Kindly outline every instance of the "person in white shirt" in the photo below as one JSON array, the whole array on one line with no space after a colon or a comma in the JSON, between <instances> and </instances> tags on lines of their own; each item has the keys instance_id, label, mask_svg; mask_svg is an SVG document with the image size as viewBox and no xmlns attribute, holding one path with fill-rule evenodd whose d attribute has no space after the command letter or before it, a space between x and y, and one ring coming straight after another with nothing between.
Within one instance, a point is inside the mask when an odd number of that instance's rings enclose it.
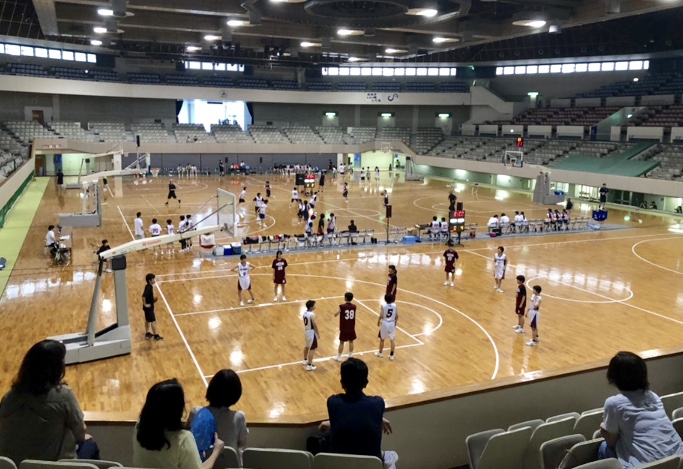
<instances>
[{"instance_id":1,"label":"person in white shirt","mask_svg":"<svg viewBox=\"0 0 683 469\"><path fill-rule=\"evenodd\" d=\"M512 231L520 232L522 228L522 223L523 217L521 216L519 211L515 211L515 215L513 219L513 224L512 222L511 227Z\"/></svg>"},{"instance_id":2,"label":"person in white shirt","mask_svg":"<svg viewBox=\"0 0 683 469\"><path fill-rule=\"evenodd\" d=\"M339 165L339 173L342 178L344 177L345 173L346 165L342 163L342 164Z\"/></svg>"},{"instance_id":3,"label":"person in white shirt","mask_svg":"<svg viewBox=\"0 0 683 469\"><path fill-rule=\"evenodd\" d=\"M334 213L330 213L329 219L328 222L327 233L332 235L335 231L336 227L336 217Z\"/></svg>"},{"instance_id":4,"label":"person in white shirt","mask_svg":"<svg viewBox=\"0 0 683 469\"><path fill-rule=\"evenodd\" d=\"M493 274L495 281L494 287L499 293L503 293L503 290L501 288L502 281L505 277L505 271L507 263L506 255L504 252L504 246L499 246L496 253L494 255L494 267Z\"/></svg>"},{"instance_id":5,"label":"person in white shirt","mask_svg":"<svg viewBox=\"0 0 683 469\"><path fill-rule=\"evenodd\" d=\"M438 239L440 235L441 225L439 221L437 216L434 216L430 225L429 233L430 239L435 238L433 239Z\"/></svg>"},{"instance_id":6,"label":"person in white shirt","mask_svg":"<svg viewBox=\"0 0 683 469\"><path fill-rule=\"evenodd\" d=\"M244 302L242 298L242 291L247 291L251 298L248 302L248 304L254 303L255 299L251 289L250 271L254 269L254 266L247 262L247 256L243 253L240 257L240 262L230 270L234 272L238 271L238 297L240 302L240 306L244 306Z\"/></svg>"},{"instance_id":7,"label":"person in white shirt","mask_svg":"<svg viewBox=\"0 0 683 469\"><path fill-rule=\"evenodd\" d=\"M167 227L166 225L167 234L171 235L176 233L175 232L175 228L173 224L171 219L167 219ZM169 253L175 252L174 251L173 243L170 243L168 245Z\"/></svg>"},{"instance_id":8,"label":"person in white shirt","mask_svg":"<svg viewBox=\"0 0 683 469\"><path fill-rule=\"evenodd\" d=\"M537 346L539 341L538 334L538 330L540 319L540 309L542 301L541 293L542 289L539 285L533 287L534 294L532 296L530 306L525 317L530 317L529 324L532 330L532 340L525 344L529 346Z\"/></svg>"},{"instance_id":9,"label":"person in white shirt","mask_svg":"<svg viewBox=\"0 0 683 469\"><path fill-rule=\"evenodd\" d=\"M162 228L158 223L156 218L154 218L148 230L152 237L156 237L160 236L162 232ZM154 251L155 255L158 255L159 251L159 246L155 246Z\"/></svg>"},{"instance_id":10,"label":"person in white shirt","mask_svg":"<svg viewBox=\"0 0 683 469\"><path fill-rule=\"evenodd\" d=\"M488 220L487 225L488 229L489 233L490 233L499 228L499 222L498 215L494 215Z\"/></svg>"},{"instance_id":11,"label":"person in white shirt","mask_svg":"<svg viewBox=\"0 0 683 469\"><path fill-rule=\"evenodd\" d=\"M508 216L504 213L502 213L500 219L500 227L502 231L506 233L509 232L510 226L510 220Z\"/></svg>"},{"instance_id":12,"label":"person in white shirt","mask_svg":"<svg viewBox=\"0 0 683 469\"><path fill-rule=\"evenodd\" d=\"M378 320L379 334L379 350L375 354L378 358L383 358L383 350L386 338L390 340L390 353L389 360L394 361L395 345L395 334L398 318L398 313L394 295L390 293L384 296L385 304L381 306L380 313Z\"/></svg>"},{"instance_id":13,"label":"person in white shirt","mask_svg":"<svg viewBox=\"0 0 683 469\"><path fill-rule=\"evenodd\" d=\"M306 310L303 315L305 346L303 350L304 357L303 364L306 368L307 371L313 371L317 368L313 363L313 359L318 346L319 332L316 319L314 312L316 303L313 299L306 302Z\"/></svg>"},{"instance_id":14,"label":"person in white shirt","mask_svg":"<svg viewBox=\"0 0 683 469\"><path fill-rule=\"evenodd\" d=\"M668 457L683 455L683 442L668 416L661 399L650 388L646 362L639 356L630 352L619 352L611 359L607 371L607 381L619 389L619 394L606 399L603 412L603 421L600 426L600 433L604 439L599 448L599 459L617 458L621 466L628 468L637 468Z\"/></svg>"},{"instance_id":15,"label":"person in white shirt","mask_svg":"<svg viewBox=\"0 0 683 469\"><path fill-rule=\"evenodd\" d=\"M260 224L264 224L266 215L268 200L264 199L260 207L259 208L259 218L258 223Z\"/></svg>"},{"instance_id":16,"label":"person in white shirt","mask_svg":"<svg viewBox=\"0 0 683 469\"><path fill-rule=\"evenodd\" d=\"M375 179L377 183L379 183L380 177L380 171L379 167L376 167L375 170Z\"/></svg>"},{"instance_id":17,"label":"person in white shirt","mask_svg":"<svg viewBox=\"0 0 683 469\"><path fill-rule=\"evenodd\" d=\"M57 248L56 237L55 239L54 225L49 225L47 235L46 233L45 244L46 248L50 248L50 253L55 253Z\"/></svg>"},{"instance_id":18,"label":"person in white shirt","mask_svg":"<svg viewBox=\"0 0 683 469\"><path fill-rule=\"evenodd\" d=\"M246 194L247 190L247 187L243 187L243 189L240 193L238 197L238 205L241 205L245 203Z\"/></svg>"},{"instance_id":19,"label":"person in white shirt","mask_svg":"<svg viewBox=\"0 0 683 469\"><path fill-rule=\"evenodd\" d=\"M145 237L144 229L143 225L143 221L141 217L141 212L137 212L135 221L134 222L134 226L135 238L138 239L144 239Z\"/></svg>"},{"instance_id":20,"label":"person in white shirt","mask_svg":"<svg viewBox=\"0 0 683 469\"><path fill-rule=\"evenodd\" d=\"M299 199L299 195L298 191L296 187L294 187L292 191L292 196L290 204L291 203L297 203L298 205Z\"/></svg>"}]
</instances>

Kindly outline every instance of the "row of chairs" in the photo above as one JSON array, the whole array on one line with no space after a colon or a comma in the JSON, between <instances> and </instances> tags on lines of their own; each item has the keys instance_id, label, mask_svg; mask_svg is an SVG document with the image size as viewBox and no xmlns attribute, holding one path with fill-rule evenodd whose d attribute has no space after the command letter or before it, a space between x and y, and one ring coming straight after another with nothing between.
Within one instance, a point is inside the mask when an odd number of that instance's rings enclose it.
<instances>
[{"instance_id":1,"label":"row of chairs","mask_svg":"<svg viewBox=\"0 0 683 469\"><path fill-rule=\"evenodd\" d=\"M545 219L536 219L526 220L520 224L513 226L509 224L504 225L500 228L503 234L522 234L536 232L563 231L578 231L588 229L588 222L592 220L586 216L572 217L565 223L561 221L553 223Z\"/></svg>"},{"instance_id":2,"label":"row of chairs","mask_svg":"<svg viewBox=\"0 0 683 469\"><path fill-rule=\"evenodd\" d=\"M305 235L293 236L286 238L271 239L271 237L260 238L258 243L243 244L243 249L250 253L264 253L278 250L289 251L301 250L325 247L364 244L369 244L376 233L374 229L368 229L352 233L348 232L341 232L319 235L315 234L310 236Z\"/></svg>"},{"instance_id":3,"label":"row of chairs","mask_svg":"<svg viewBox=\"0 0 683 469\"><path fill-rule=\"evenodd\" d=\"M310 452L284 449L267 449L247 448L242 455L244 468L263 469L383 469L383 463L379 458L368 456L347 455L327 453L320 453L314 456ZM22 461L18 468L13 461L5 457L0 457L0 469L107 469L113 468L134 469L132 468L125 468L118 462L102 460L85 460L73 459L57 461L50 461L28 460ZM220 457L214 466L214 469L240 468L239 458L235 450L231 447L225 447Z\"/></svg>"},{"instance_id":4,"label":"row of chairs","mask_svg":"<svg viewBox=\"0 0 683 469\"><path fill-rule=\"evenodd\" d=\"M507 430L497 429L476 433L467 437L466 442L469 457L470 469L491 469L504 467L508 469L555 469L559 463L559 455L568 451L574 459L566 468L583 467L581 464L591 463L597 459L597 448L602 441L599 430L602 420L603 408L597 408L580 413L572 412L551 417L546 420L537 419L521 422L510 426ZM683 392L660 396L666 412L679 435L683 435ZM667 468L680 469L677 463L675 466L661 466Z\"/></svg>"}]
</instances>

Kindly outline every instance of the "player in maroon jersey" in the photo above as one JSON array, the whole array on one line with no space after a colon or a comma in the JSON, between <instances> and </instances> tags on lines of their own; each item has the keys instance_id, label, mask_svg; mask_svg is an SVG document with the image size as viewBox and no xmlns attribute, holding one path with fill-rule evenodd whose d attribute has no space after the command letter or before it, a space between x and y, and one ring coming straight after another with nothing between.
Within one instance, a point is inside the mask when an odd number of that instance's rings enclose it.
<instances>
[{"instance_id":1,"label":"player in maroon jersey","mask_svg":"<svg viewBox=\"0 0 683 469\"><path fill-rule=\"evenodd\" d=\"M453 241L449 240L447 244L448 248L444 253L443 256L445 258L445 262L446 282L444 282L444 287L449 285L453 288L454 284L455 266L459 258L458 254L455 250Z\"/></svg>"},{"instance_id":2,"label":"player in maroon jersey","mask_svg":"<svg viewBox=\"0 0 683 469\"><path fill-rule=\"evenodd\" d=\"M274 302L278 302L278 286L281 286L282 297L282 301L286 301L285 293L286 279L286 275L285 270L288 264L286 260L282 256L282 251L278 250L276 254L276 258L272 261L272 268L274 272Z\"/></svg>"},{"instance_id":3,"label":"player in maroon jersey","mask_svg":"<svg viewBox=\"0 0 683 469\"><path fill-rule=\"evenodd\" d=\"M388 265L388 272L387 285L385 294L392 294L396 299L397 289L397 273L395 265Z\"/></svg>"},{"instance_id":4,"label":"player in maroon jersey","mask_svg":"<svg viewBox=\"0 0 683 469\"><path fill-rule=\"evenodd\" d=\"M518 319L518 324L513 327L516 333L523 333L524 329L526 301L527 297L525 285L525 277L522 275L518 275L516 278L518 287L516 293L516 304L515 311L517 315Z\"/></svg>"},{"instance_id":5,"label":"player in maroon jersey","mask_svg":"<svg viewBox=\"0 0 683 469\"><path fill-rule=\"evenodd\" d=\"M340 329L338 354L333 360L342 361L341 356L343 352L345 342L349 342L349 353L348 357L351 358L354 350L354 341L356 338L355 326L357 307L351 303L353 299L353 295L351 292L347 292L344 296L346 303L339 306L339 310L333 316L340 316Z\"/></svg>"}]
</instances>

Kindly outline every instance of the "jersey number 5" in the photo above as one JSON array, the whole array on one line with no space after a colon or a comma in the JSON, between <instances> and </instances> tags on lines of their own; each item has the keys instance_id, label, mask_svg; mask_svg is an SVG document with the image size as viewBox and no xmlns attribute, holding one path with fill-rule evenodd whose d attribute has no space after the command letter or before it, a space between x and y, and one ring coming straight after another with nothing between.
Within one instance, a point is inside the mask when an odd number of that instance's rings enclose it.
<instances>
[{"instance_id":1,"label":"jersey number 5","mask_svg":"<svg viewBox=\"0 0 683 469\"><path fill-rule=\"evenodd\" d=\"M393 309L388 309L386 315L386 317L387 319L392 317L393 313Z\"/></svg>"}]
</instances>

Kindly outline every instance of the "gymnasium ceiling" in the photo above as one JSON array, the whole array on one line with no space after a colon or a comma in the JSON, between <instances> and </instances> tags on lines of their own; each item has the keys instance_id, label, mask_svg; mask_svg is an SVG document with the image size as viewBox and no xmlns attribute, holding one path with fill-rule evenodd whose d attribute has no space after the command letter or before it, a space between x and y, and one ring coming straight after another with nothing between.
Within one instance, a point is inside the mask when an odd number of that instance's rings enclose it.
<instances>
[{"instance_id":1,"label":"gymnasium ceiling","mask_svg":"<svg viewBox=\"0 0 683 469\"><path fill-rule=\"evenodd\" d=\"M468 63L493 63L512 60L545 60L566 57L619 54L648 54L682 49L683 0L286 0L33 0L4 0L0 14L0 34L32 39L44 39L87 45L94 39L103 43L94 50L114 52L122 56L178 60L191 57L279 65L314 65L352 60L365 61L402 61ZM513 24L535 22L536 27ZM107 32L95 33L96 26ZM352 34L339 34L343 28Z\"/></svg>"}]
</instances>

